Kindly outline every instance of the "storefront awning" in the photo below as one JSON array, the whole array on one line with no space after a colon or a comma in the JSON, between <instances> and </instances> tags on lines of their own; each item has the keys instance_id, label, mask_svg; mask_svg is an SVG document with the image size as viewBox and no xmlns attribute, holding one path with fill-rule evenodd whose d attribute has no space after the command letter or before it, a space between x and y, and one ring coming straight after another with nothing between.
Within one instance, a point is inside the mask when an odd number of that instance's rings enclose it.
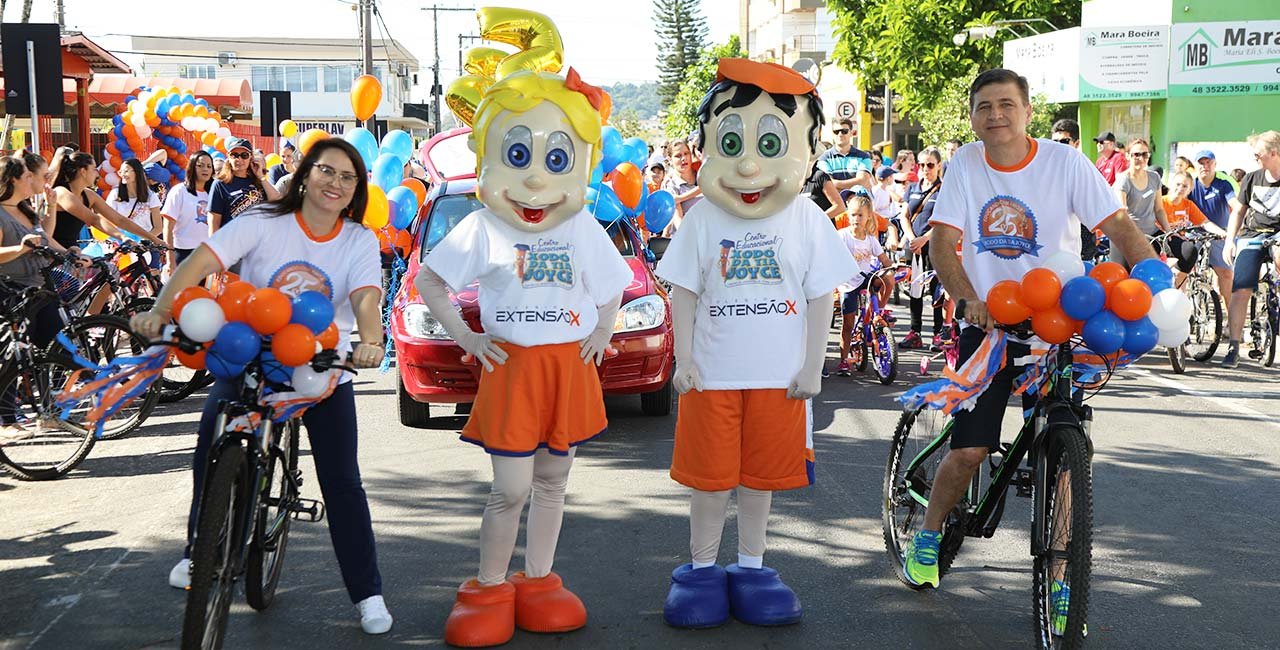
<instances>
[{"instance_id":1,"label":"storefront awning","mask_svg":"<svg viewBox=\"0 0 1280 650\"><path fill-rule=\"evenodd\" d=\"M253 105L253 94L248 80L166 78L143 78L124 75L95 76L89 85L87 93L90 104L105 107L123 104L129 95L140 87L166 87L175 86L209 102L212 107L251 112ZM74 105L76 101L75 81L71 79L62 79L64 102L69 105ZM0 91L4 90L3 79L0 79Z\"/></svg>"}]
</instances>

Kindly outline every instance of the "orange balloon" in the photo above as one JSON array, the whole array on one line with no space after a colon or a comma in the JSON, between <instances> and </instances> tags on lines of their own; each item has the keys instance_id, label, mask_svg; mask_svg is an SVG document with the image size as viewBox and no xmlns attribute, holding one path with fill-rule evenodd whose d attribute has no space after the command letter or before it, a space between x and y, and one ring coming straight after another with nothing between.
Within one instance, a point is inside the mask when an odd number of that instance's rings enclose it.
<instances>
[{"instance_id":1,"label":"orange balloon","mask_svg":"<svg viewBox=\"0 0 1280 650\"><path fill-rule=\"evenodd\" d=\"M330 138L330 136L325 130L314 128L306 131L299 136L298 141L298 148L304 156L308 153L312 145L322 140Z\"/></svg>"},{"instance_id":2,"label":"orange balloon","mask_svg":"<svg viewBox=\"0 0 1280 650\"><path fill-rule=\"evenodd\" d=\"M1058 305L1054 305L1052 308L1035 312L1032 317L1032 329L1038 337L1048 343L1057 345L1067 342L1076 331L1076 321L1072 320Z\"/></svg>"},{"instance_id":3,"label":"orange balloon","mask_svg":"<svg viewBox=\"0 0 1280 650\"><path fill-rule=\"evenodd\" d=\"M382 97L382 87L377 78L371 75L361 75L351 82L350 98L354 116L361 121L367 120L374 115Z\"/></svg>"},{"instance_id":4,"label":"orange balloon","mask_svg":"<svg viewBox=\"0 0 1280 650\"><path fill-rule=\"evenodd\" d=\"M613 188L614 192L626 207L634 210L638 205L643 193L643 174L635 165L629 162L624 162L617 166L614 171Z\"/></svg>"},{"instance_id":5,"label":"orange balloon","mask_svg":"<svg viewBox=\"0 0 1280 650\"><path fill-rule=\"evenodd\" d=\"M988 293L986 305L989 312L996 322L1006 325L1015 325L1023 322L1033 314L1022 300L1022 288L1018 282L1011 280L1005 280L995 284Z\"/></svg>"},{"instance_id":6,"label":"orange balloon","mask_svg":"<svg viewBox=\"0 0 1280 650\"><path fill-rule=\"evenodd\" d=\"M386 227L389 221L390 210L388 200L384 191L375 185L368 184L367 199L363 221L364 225L376 231Z\"/></svg>"},{"instance_id":7,"label":"orange balloon","mask_svg":"<svg viewBox=\"0 0 1280 650\"><path fill-rule=\"evenodd\" d=\"M215 298L206 288L198 286L192 286L180 291L173 301L171 311L173 320L177 321L180 317L183 307L188 303L198 298Z\"/></svg>"},{"instance_id":8,"label":"orange balloon","mask_svg":"<svg viewBox=\"0 0 1280 650\"><path fill-rule=\"evenodd\" d=\"M250 296L255 292L255 287L250 283L238 280L225 284L216 301L222 308L228 322L245 322L247 318L246 306Z\"/></svg>"},{"instance_id":9,"label":"orange balloon","mask_svg":"<svg viewBox=\"0 0 1280 650\"><path fill-rule=\"evenodd\" d=\"M380 243L380 250L389 254L394 237L395 228L391 227L388 227L384 229L374 231L375 235Z\"/></svg>"},{"instance_id":10,"label":"orange balloon","mask_svg":"<svg viewBox=\"0 0 1280 650\"><path fill-rule=\"evenodd\" d=\"M1122 265L1114 262L1105 262L1095 266L1093 270L1089 272L1089 276L1098 281L1108 293L1114 285L1123 280L1128 278L1128 274Z\"/></svg>"},{"instance_id":11,"label":"orange balloon","mask_svg":"<svg viewBox=\"0 0 1280 650\"><path fill-rule=\"evenodd\" d=\"M194 354L188 354L180 349L175 350L175 356L182 365L188 368L195 370L205 369L207 350L203 347Z\"/></svg>"},{"instance_id":12,"label":"orange balloon","mask_svg":"<svg viewBox=\"0 0 1280 650\"><path fill-rule=\"evenodd\" d=\"M269 287L255 290L249 297L245 305L246 320L254 330L263 335L272 335L288 325L291 315L291 301L284 293L274 288Z\"/></svg>"},{"instance_id":13,"label":"orange balloon","mask_svg":"<svg viewBox=\"0 0 1280 650\"><path fill-rule=\"evenodd\" d=\"M1025 305L1036 312L1049 310L1058 304L1062 287L1060 280L1055 272L1047 268L1036 268L1027 272L1022 279L1022 298Z\"/></svg>"},{"instance_id":14,"label":"orange balloon","mask_svg":"<svg viewBox=\"0 0 1280 650\"><path fill-rule=\"evenodd\" d=\"M1149 287L1140 280L1130 278L1117 282L1108 294L1107 301L1107 308L1123 320L1130 321L1136 321L1146 316L1150 309L1152 301L1152 295Z\"/></svg>"},{"instance_id":15,"label":"orange balloon","mask_svg":"<svg viewBox=\"0 0 1280 650\"><path fill-rule=\"evenodd\" d=\"M396 233L394 237L394 245L400 250L402 255L407 253L412 245L412 237L407 230L401 230Z\"/></svg>"},{"instance_id":16,"label":"orange balloon","mask_svg":"<svg viewBox=\"0 0 1280 650\"><path fill-rule=\"evenodd\" d=\"M291 323L284 326L272 336L271 349L274 356L285 366L294 367L308 363L315 354L315 337L307 326L296 323Z\"/></svg>"},{"instance_id":17,"label":"orange balloon","mask_svg":"<svg viewBox=\"0 0 1280 650\"><path fill-rule=\"evenodd\" d=\"M418 199L418 205L421 206L425 204L427 192L424 182L415 178L403 179L401 185L409 188Z\"/></svg>"},{"instance_id":18,"label":"orange balloon","mask_svg":"<svg viewBox=\"0 0 1280 650\"><path fill-rule=\"evenodd\" d=\"M340 336L336 324L332 323L315 339L321 344L321 348L327 350L331 350L336 348L339 342Z\"/></svg>"}]
</instances>

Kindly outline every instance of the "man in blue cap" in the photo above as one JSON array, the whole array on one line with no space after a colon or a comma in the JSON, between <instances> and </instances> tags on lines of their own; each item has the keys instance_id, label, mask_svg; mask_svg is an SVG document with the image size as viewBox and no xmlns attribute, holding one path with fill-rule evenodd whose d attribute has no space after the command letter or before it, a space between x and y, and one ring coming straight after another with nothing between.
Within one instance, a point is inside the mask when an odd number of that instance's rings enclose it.
<instances>
[{"instance_id":1,"label":"man in blue cap","mask_svg":"<svg viewBox=\"0 0 1280 650\"><path fill-rule=\"evenodd\" d=\"M1194 186L1189 194L1189 198L1209 220L1225 230L1227 228L1230 215L1239 205L1234 184L1217 174L1215 153L1207 149L1195 153L1196 177ZM1223 256L1224 240L1215 240L1209 245L1210 262L1218 281L1219 293L1225 301L1230 296L1233 277L1232 266L1227 263Z\"/></svg>"}]
</instances>

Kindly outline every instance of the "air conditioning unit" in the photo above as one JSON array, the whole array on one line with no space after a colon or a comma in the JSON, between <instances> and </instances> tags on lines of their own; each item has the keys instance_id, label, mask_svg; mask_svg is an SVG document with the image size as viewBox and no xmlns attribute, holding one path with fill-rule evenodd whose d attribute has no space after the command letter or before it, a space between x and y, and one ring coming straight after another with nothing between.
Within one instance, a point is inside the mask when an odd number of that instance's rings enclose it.
<instances>
[{"instance_id":1,"label":"air conditioning unit","mask_svg":"<svg viewBox=\"0 0 1280 650\"><path fill-rule=\"evenodd\" d=\"M409 66L405 63L398 63L397 66L397 72L398 76L404 77L409 75Z\"/></svg>"},{"instance_id":2,"label":"air conditioning unit","mask_svg":"<svg viewBox=\"0 0 1280 650\"><path fill-rule=\"evenodd\" d=\"M178 76L183 78L187 77L188 69L188 65L178 65Z\"/></svg>"},{"instance_id":3,"label":"air conditioning unit","mask_svg":"<svg viewBox=\"0 0 1280 650\"><path fill-rule=\"evenodd\" d=\"M221 66L235 66L237 62L237 56L235 52L227 51L217 53L218 64Z\"/></svg>"}]
</instances>

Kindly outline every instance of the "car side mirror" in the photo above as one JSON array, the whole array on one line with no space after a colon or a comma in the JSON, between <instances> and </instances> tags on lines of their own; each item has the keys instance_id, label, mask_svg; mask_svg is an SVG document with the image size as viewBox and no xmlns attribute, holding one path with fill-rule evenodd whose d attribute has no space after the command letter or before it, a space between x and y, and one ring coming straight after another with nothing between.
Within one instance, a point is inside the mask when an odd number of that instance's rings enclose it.
<instances>
[{"instance_id":1,"label":"car side mirror","mask_svg":"<svg viewBox=\"0 0 1280 650\"><path fill-rule=\"evenodd\" d=\"M670 238L662 237L651 237L648 243L647 254L653 256L654 260L661 260L670 242Z\"/></svg>"}]
</instances>

